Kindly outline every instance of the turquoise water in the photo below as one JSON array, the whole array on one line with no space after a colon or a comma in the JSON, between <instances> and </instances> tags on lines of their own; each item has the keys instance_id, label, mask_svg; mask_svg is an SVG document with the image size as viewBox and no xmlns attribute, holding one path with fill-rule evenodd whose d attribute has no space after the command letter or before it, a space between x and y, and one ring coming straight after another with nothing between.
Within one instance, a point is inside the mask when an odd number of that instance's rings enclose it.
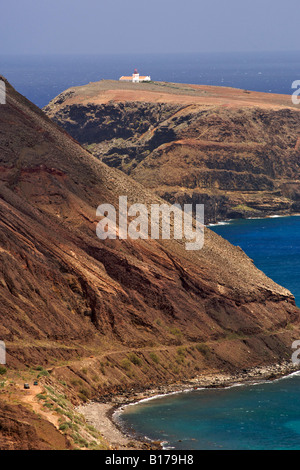
<instances>
[{"instance_id":1,"label":"turquoise water","mask_svg":"<svg viewBox=\"0 0 300 470\"><path fill-rule=\"evenodd\" d=\"M269 383L235 387L223 390L201 390L185 393L175 394L127 407L119 418L122 425L132 432L157 440L166 441L166 446L178 449L192 449L269 450L300 450L300 374ZM274 280L289 289L295 295L298 305L300 305L300 217L291 217L250 220L240 220L210 228L234 244L239 246L254 260L255 264Z\"/></svg>"},{"instance_id":2,"label":"turquoise water","mask_svg":"<svg viewBox=\"0 0 300 470\"><path fill-rule=\"evenodd\" d=\"M122 424L132 432L154 439L165 441L165 448L192 450L300 450L300 408L299 404L300 376L293 377L270 383L259 384L251 386L241 386L223 390L215 389L176 394L127 407L121 417Z\"/></svg>"}]
</instances>

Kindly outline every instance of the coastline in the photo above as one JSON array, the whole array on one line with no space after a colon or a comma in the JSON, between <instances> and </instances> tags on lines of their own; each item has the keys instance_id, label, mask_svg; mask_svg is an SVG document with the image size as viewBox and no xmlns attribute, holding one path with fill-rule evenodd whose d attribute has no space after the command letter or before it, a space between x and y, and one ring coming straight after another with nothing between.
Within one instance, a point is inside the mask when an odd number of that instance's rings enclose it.
<instances>
[{"instance_id":1,"label":"coastline","mask_svg":"<svg viewBox=\"0 0 300 470\"><path fill-rule=\"evenodd\" d=\"M103 436L110 445L111 450L154 450L163 449L162 442L156 441L152 441L148 438L129 433L123 429L118 420L118 418L126 406L131 406L141 402L150 400L167 395L194 391L205 388L227 388L244 385L250 385L254 383L260 383L283 379L300 371L300 366L294 364L286 361L280 364L255 367L245 371L228 374L224 373L213 373L197 377L192 380L180 383L168 384L162 385L155 388L143 390L138 386L134 389L115 396L109 399L101 401L101 396L97 401L95 400L83 405L78 406L75 410L84 416L88 424L93 425Z\"/></svg>"},{"instance_id":2,"label":"coastline","mask_svg":"<svg viewBox=\"0 0 300 470\"><path fill-rule=\"evenodd\" d=\"M258 383L264 383L286 378L300 371L300 367L287 360L279 364L254 367L248 370L238 371L231 373L223 373L215 371L209 374L200 375L193 379L179 383L165 384L153 388L145 389L138 385L133 389L124 392L102 401L100 397L96 400L79 407L77 410L84 415L88 422L101 432L114 450L163 449L163 443L158 441L152 441L148 438L134 433L123 428L119 418L122 413L127 406L133 406L144 401L148 401L169 395L195 391L201 389L220 388L224 389L239 386L245 386ZM209 227L227 225L238 220L261 220L271 218L299 217L300 213L296 212L291 214L278 214L268 215L261 217L248 217L237 219L227 219L206 225L207 229Z\"/></svg>"},{"instance_id":3,"label":"coastline","mask_svg":"<svg viewBox=\"0 0 300 470\"><path fill-rule=\"evenodd\" d=\"M237 218L233 218L221 220L219 221L206 224L207 228L225 225L229 225L232 221L233 222L240 220L259 220L279 218L294 217L299 217L300 213L298 212L294 212L296 213L280 214L268 215L264 216L248 217L241 218L241 217Z\"/></svg>"}]
</instances>

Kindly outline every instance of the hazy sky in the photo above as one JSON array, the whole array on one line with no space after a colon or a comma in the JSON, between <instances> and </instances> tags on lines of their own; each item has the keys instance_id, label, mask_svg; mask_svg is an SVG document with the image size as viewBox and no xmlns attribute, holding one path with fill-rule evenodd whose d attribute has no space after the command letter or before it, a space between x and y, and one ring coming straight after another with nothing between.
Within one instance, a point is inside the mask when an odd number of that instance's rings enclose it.
<instances>
[{"instance_id":1,"label":"hazy sky","mask_svg":"<svg viewBox=\"0 0 300 470\"><path fill-rule=\"evenodd\" d=\"M0 30L0 54L59 53L153 53L162 52L265 51L299 50L299 0L108 0L0 0L1 25Z\"/></svg>"}]
</instances>

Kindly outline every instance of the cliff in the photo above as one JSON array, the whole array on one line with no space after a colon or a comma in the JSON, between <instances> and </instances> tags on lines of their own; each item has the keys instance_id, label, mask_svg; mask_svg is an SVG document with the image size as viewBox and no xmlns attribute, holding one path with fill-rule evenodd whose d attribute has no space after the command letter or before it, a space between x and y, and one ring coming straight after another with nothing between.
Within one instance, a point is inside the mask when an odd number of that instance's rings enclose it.
<instances>
[{"instance_id":1,"label":"cliff","mask_svg":"<svg viewBox=\"0 0 300 470\"><path fill-rule=\"evenodd\" d=\"M226 218L247 217L295 213L300 211L299 146L300 137L299 132L300 118L299 107L293 105L290 96L267 94L227 88L160 83L144 84L122 84L111 81L103 81L70 89L55 98L44 110L49 116L97 157L110 166L120 169L171 203L205 203L207 223Z\"/></svg>"},{"instance_id":2,"label":"cliff","mask_svg":"<svg viewBox=\"0 0 300 470\"><path fill-rule=\"evenodd\" d=\"M76 403L90 397L98 397L135 387L145 388L159 384L187 380L209 372L234 372L256 366L290 360L292 340L299 339L299 312L291 293L266 277L243 252L207 229L202 251L188 252L180 241L116 240L100 241L96 236L96 209L100 203L110 203L117 207L119 195L127 196L129 204L139 202L148 205L162 201L152 192L120 171L109 167L84 149L40 110L20 95L7 83L7 104L0 106L0 215L0 256L1 260L0 283L0 339L6 342L8 362L1 398L9 402L16 387L18 400L23 403L20 392L22 381L34 376L36 369L45 372L46 382ZM8 406L5 410L6 419L11 420L12 409ZM17 420L19 412L16 403L13 408Z\"/></svg>"}]
</instances>

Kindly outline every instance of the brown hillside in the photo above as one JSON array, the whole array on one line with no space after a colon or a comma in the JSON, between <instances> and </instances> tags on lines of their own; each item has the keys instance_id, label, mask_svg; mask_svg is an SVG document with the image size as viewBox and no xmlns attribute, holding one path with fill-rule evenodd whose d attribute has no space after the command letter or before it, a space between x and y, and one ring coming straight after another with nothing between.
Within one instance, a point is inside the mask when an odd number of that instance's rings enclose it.
<instances>
[{"instance_id":1,"label":"brown hillside","mask_svg":"<svg viewBox=\"0 0 300 470\"><path fill-rule=\"evenodd\" d=\"M205 248L198 252L187 252L181 242L99 240L95 233L97 221L95 210L100 203L107 202L117 205L119 195L128 195L129 203L138 202L149 204L160 201L157 197L124 174L105 165L82 148L38 109L8 85L7 105L0 106L1 192L0 208L1 216L0 252L1 260L0 295L0 338L7 342L9 366L43 364L51 367L71 361L73 374L80 369L80 361L92 355L94 359L85 360L87 369L96 367L98 358L107 357L116 361L110 373L97 370L97 382L86 381L98 391L130 383L147 384L193 377L203 370L238 370L260 364L276 363L290 358L292 340L298 337L299 311L290 292L274 283L255 267L250 259L239 249L206 229ZM140 355L143 367L136 366L135 375L128 376L119 366L130 350ZM196 345L201 345L187 363L174 363L177 345ZM147 356L152 350L164 357L163 361L154 362Z\"/></svg>"},{"instance_id":2,"label":"brown hillside","mask_svg":"<svg viewBox=\"0 0 300 470\"><path fill-rule=\"evenodd\" d=\"M292 341L299 338L299 311L290 292L267 278L240 249L206 229L204 250L188 253L181 242L99 240L96 236L96 207L105 202L117 205L119 195L128 196L129 203L138 202L148 204L162 201L151 191L117 170L110 168L89 153L7 83L7 104L0 106L0 255L1 261L0 284L0 339L6 342L8 359L7 372L1 369L0 444L1 449L59 449L73 446L57 428L65 410L56 406L67 395L73 403L92 398L99 398L120 392L182 381L220 372L234 373L257 366L275 364L290 360ZM22 381L32 381L38 370L42 371L42 386L24 393ZM45 384L51 385L51 402L40 402L37 393L46 393ZM181 142L164 145L160 150L169 148L180 149ZM219 148L216 143L211 144L196 142L204 148ZM194 141L189 139L188 146L195 146Z\"/></svg>"}]
</instances>

